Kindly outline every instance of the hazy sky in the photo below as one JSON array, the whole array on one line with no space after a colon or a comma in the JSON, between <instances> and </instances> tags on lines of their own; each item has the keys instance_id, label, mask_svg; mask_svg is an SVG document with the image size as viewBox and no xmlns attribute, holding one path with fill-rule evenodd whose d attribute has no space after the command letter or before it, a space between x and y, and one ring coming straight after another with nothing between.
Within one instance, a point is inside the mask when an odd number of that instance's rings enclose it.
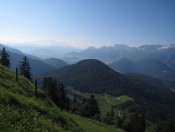
<instances>
[{"instance_id":1,"label":"hazy sky","mask_svg":"<svg viewBox=\"0 0 175 132\"><path fill-rule=\"evenodd\" d=\"M103 45L126 44L132 45L153 44L166 44L175 43L175 0L0 0L0 43L31 43L46 42L44 41L51 42L56 41L69 44L76 47L98 46Z\"/></svg>"}]
</instances>

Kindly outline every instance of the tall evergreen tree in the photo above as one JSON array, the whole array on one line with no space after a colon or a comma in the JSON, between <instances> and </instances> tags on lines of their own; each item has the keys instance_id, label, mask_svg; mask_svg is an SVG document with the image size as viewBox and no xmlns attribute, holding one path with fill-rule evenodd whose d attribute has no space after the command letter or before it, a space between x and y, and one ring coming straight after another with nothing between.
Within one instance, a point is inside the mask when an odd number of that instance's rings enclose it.
<instances>
[{"instance_id":1,"label":"tall evergreen tree","mask_svg":"<svg viewBox=\"0 0 175 132\"><path fill-rule=\"evenodd\" d=\"M134 114L133 114L129 123L127 127L125 127L125 131L126 130L129 132L144 132L146 128L146 124L145 117L143 113L136 113Z\"/></svg>"},{"instance_id":2,"label":"tall evergreen tree","mask_svg":"<svg viewBox=\"0 0 175 132\"><path fill-rule=\"evenodd\" d=\"M88 104L89 108L87 112L89 113L87 114L91 117L95 117L93 116L98 115L100 114L100 111L98 103L94 96L95 95L91 95L89 99L88 100Z\"/></svg>"},{"instance_id":3,"label":"tall evergreen tree","mask_svg":"<svg viewBox=\"0 0 175 132\"><path fill-rule=\"evenodd\" d=\"M7 67L10 68L10 64L9 55L6 51L5 48L3 48L0 53L0 62L2 65Z\"/></svg>"},{"instance_id":4,"label":"tall evergreen tree","mask_svg":"<svg viewBox=\"0 0 175 132\"><path fill-rule=\"evenodd\" d=\"M118 128L118 127L121 128L122 128L122 126L123 120L118 116L117 116L114 121L114 126Z\"/></svg>"},{"instance_id":5,"label":"tall evergreen tree","mask_svg":"<svg viewBox=\"0 0 175 132\"><path fill-rule=\"evenodd\" d=\"M103 122L107 124L114 124L114 108L115 107L111 106L111 110L109 114L109 112L106 113L106 117L105 117Z\"/></svg>"},{"instance_id":6,"label":"tall evergreen tree","mask_svg":"<svg viewBox=\"0 0 175 132\"><path fill-rule=\"evenodd\" d=\"M66 97L66 93L64 89L64 85L60 83L57 83L57 80L53 80L50 76L49 78L44 78L43 81L43 90L47 93L49 97L60 109L62 111L63 109L68 110L69 110L70 106L70 102L68 98Z\"/></svg>"},{"instance_id":7,"label":"tall evergreen tree","mask_svg":"<svg viewBox=\"0 0 175 132\"><path fill-rule=\"evenodd\" d=\"M31 68L28 60L26 56L25 56L20 63L19 70L20 68L20 74L27 78L28 80L32 81L31 75L32 76L31 72Z\"/></svg>"},{"instance_id":8,"label":"tall evergreen tree","mask_svg":"<svg viewBox=\"0 0 175 132\"><path fill-rule=\"evenodd\" d=\"M59 104L58 100L59 102L58 95L58 85L56 80L54 80L50 77L46 78L44 78L43 81L43 89L47 94L52 101L57 105Z\"/></svg>"},{"instance_id":9,"label":"tall evergreen tree","mask_svg":"<svg viewBox=\"0 0 175 132\"><path fill-rule=\"evenodd\" d=\"M60 83L59 85L58 92L59 106L62 111L62 109L69 110L70 105L70 101L69 100L66 96L65 90L64 89L64 85Z\"/></svg>"}]
</instances>

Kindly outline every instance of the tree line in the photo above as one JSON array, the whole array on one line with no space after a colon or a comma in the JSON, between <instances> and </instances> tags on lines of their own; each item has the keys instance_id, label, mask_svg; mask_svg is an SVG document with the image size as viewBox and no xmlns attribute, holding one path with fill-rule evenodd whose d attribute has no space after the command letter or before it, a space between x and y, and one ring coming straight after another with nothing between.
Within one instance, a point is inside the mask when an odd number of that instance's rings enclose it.
<instances>
[{"instance_id":1,"label":"tree line","mask_svg":"<svg viewBox=\"0 0 175 132\"><path fill-rule=\"evenodd\" d=\"M24 59L23 57L21 62L19 62L19 67L20 75L22 75L28 79L28 80L32 81L31 67L28 60L26 56L24 56ZM10 62L10 58L9 54L4 47L3 48L0 52L0 64L8 68L10 68L10 64L11 66Z\"/></svg>"},{"instance_id":2,"label":"tree line","mask_svg":"<svg viewBox=\"0 0 175 132\"><path fill-rule=\"evenodd\" d=\"M78 114L82 116L93 118L96 118L100 116L100 111L99 106L97 101L93 95L90 96L89 99L82 99L81 103L77 101L76 97L72 100L69 99L65 90L64 85L60 82L59 82L55 79L53 79L50 77L43 79L43 84L42 88L51 100L59 107L61 111L64 110Z\"/></svg>"}]
</instances>

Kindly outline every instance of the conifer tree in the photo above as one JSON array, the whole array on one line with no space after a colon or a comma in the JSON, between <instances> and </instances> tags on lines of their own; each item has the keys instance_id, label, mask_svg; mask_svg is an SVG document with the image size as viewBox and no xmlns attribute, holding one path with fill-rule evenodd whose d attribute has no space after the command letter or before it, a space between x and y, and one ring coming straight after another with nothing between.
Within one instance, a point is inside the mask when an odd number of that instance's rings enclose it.
<instances>
[{"instance_id":1,"label":"conifer tree","mask_svg":"<svg viewBox=\"0 0 175 132\"><path fill-rule=\"evenodd\" d=\"M91 95L88 100L88 104L89 108L87 112L89 113L87 114L91 117L95 117L93 116L98 115L100 114L100 111L98 103L95 98L94 95Z\"/></svg>"},{"instance_id":2,"label":"conifer tree","mask_svg":"<svg viewBox=\"0 0 175 132\"><path fill-rule=\"evenodd\" d=\"M64 85L60 83L59 86L58 90L58 94L59 106L62 111L62 109L69 110L70 103L68 97L67 99L66 94L64 89Z\"/></svg>"},{"instance_id":3,"label":"conifer tree","mask_svg":"<svg viewBox=\"0 0 175 132\"><path fill-rule=\"evenodd\" d=\"M58 100L59 102L58 95L58 87L57 80L55 80L50 77L46 78L44 78L43 81L43 89L47 94L52 101L57 105L59 104Z\"/></svg>"},{"instance_id":4,"label":"conifer tree","mask_svg":"<svg viewBox=\"0 0 175 132\"><path fill-rule=\"evenodd\" d=\"M117 116L114 121L114 126L118 128L118 127L121 128L122 128L122 126L123 120L118 116Z\"/></svg>"},{"instance_id":5,"label":"conifer tree","mask_svg":"<svg viewBox=\"0 0 175 132\"><path fill-rule=\"evenodd\" d=\"M127 127L125 127L125 131L126 130L129 132L134 132L132 131L137 132L144 132L146 128L146 126L145 117L143 113L137 113L133 114L129 123Z\"/></svg>"},{"instance_id":6,"label":"conifer tree","mask_svg":"<svg viewBox=\"0 0 175 132\"><path fill-rule=\"evenodd\" d=\"M3 48L0 53L0 62L2 65L7 67L10 68L10 64L9 55L6 51L5 48Z\"/></svg>"},{"instance_id":7,"label":"conifer tree","mask_svg":"<svg viewBox=\"0 0 175 132\"><path fill-rule=\"evenodd\" d=\"M19 70L20 68L20 74L27 78L28 80L32 81L31 75L32 76L31 72L31 68L28 60L26 56L25 56L20 63Z\"/></svg>"}]
</instances>

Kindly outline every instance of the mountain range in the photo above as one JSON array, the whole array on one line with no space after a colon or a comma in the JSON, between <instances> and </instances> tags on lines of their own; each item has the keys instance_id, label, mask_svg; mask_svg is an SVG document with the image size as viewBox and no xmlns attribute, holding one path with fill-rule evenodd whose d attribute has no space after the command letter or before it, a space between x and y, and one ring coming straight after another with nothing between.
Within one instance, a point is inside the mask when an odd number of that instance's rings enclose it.
<instances>
[{"instance_id":1,"label":"mountain range","mask_svg":"<svg viewBox=\"0 0 175 132\"><path fill-rule=\"evenodd\" d=\"M77 52L81 51L81 49L75 48L68 45L64 43L51 41L47 42L43 41L41 42L38 43L40 44L35 43L19 45L20 46L16 46L17 48L18 49L23 52L30 55L36 56L43 59L54 58L60 58L66 54L73 51Z\"/></svg>"},{"instance_id":2,"label":"mountain range","mask_svg":"<svg viewBox=\"0 0 175 132\"><path fill-rule=\"evenodd\" d=\"M26 55L29 59L32 68L32 72L34 76L38 76L44 73L44 72L48 72L61 67L68 65L67 62L71 63L75 63L81 60L88 58L93 59L97 59L108 64L112 68L117 71L123 73L136 73L148 75L162 80L167 87L175 89L175 61L175 45L171 44L167 45L145 45L138 47L130 47L126 45L105 46L98 48L91 47L82 51L78 51L72 48L72 51L72 52L67 53L71 48L63 51L68 54L62 55L62 60L57 58L57 52L62 52L62 48L58 46L56 47L51 46L48 49L44 47L42 48L37 48L33 47L28 49L28 50L32 51L30 53L37 51L38 54L45 54L49 59L42 59L35 56L24 53L19 50L5 46L11 57L11 68L14 69L19 66L19 61L21 61L22 57ZM50 58L46 55L49 54L56 57ZM1 50L4 45L0 45ZM28 48L24 46L25 48ZM44 49L44 51L41 50Z\"/></svg>"},{"instance_id":3,"label":"mountain range","mask_svg":"<svg viewBox=\"0 0 175 132\"><path fill-rule=\"evenodd\" d=\"M109 66L115 70L122 73L138 73L147 75L164 80L175 81L175 71L174 71L171 69L165 64L157 60L152 59L148 60L144 59L146 60L133 61L126 58L125 58L120 59L120 60L110 64Z\"/></svg>"},{"instance_id":4,"label":"mountain range","mask_svg":"<svg viewBox=\"0 0 175 132\"><path fill-rule=\"evenodd\" d=\"M131 47L127 45L119 44L117 44L113 46L104 46L99 48L91 47L80 52L71 52L65 55L64 60L68 61L66 62L74 63L84 59L97 59L109 65L110 67L119 72L126 73L134 73L145 74L162 80L166 86L175 89L175 46L174 44L158 45L144 45L137 47Z\"/></svg>"},{"instance_id":5,"label":"mountain range","mask_svg":"<svg viewBox=\"0 0 175 132\"><path fill-rule=\"evenodd\" d=\"M26 56L27 56L29 62L32 69L31 70L33 76L35 79L35 77L40 75L46 72L48 72L60 67L62 67L69 64L67 64L67 63L59 59L52 59L54 58L46 59L41 59L32 55L29 55L22 52L16 49L0 44L0 50L4 47L6 48L7 52L8 52L10 57L11 69L15 70L16 66L18 69L20 62L21 62L23 57Z\"/></svg>"},{"instance_id":6,"label":"mountain range","mask_svg":"<svg viewBox=\"0 0 175 132\"><path fill-rule=\"evenodd\" d=\"M138 47L131 47L127 45L117 44L118 45L110 46L105 46L98 48L91 47L84 50L80 52L71 52L65 55L64 58L67 62L73 62L71 61L77 62L84 59L96 59L100 60L105 63L108 64L112 63L119 60L123 58L127 58L133 61L135 61L147 59L154 59L166 64L170 67L170 68L175 69L175 46L174 44L160 45L145 45Z\"/></svg>"}]
</instances>

